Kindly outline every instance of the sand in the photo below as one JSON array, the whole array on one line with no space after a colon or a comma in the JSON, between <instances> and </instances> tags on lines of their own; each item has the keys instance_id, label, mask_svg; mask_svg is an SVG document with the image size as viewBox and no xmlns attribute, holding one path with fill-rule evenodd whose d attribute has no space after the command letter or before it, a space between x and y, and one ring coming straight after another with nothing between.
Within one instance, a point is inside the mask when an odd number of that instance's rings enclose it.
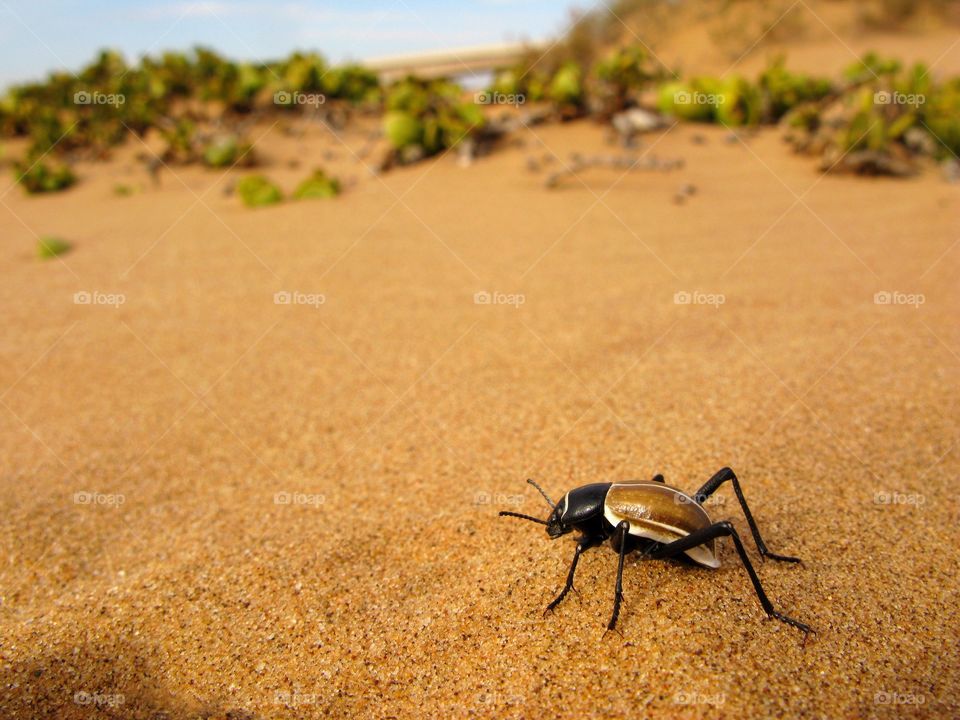
<instances>
[{"instance_id":1,"label":"sand","mask_svg":"<svg viewBox=\"0 0 960 720\"><path fill-rule=\"evenodd\" d=\"M959 715L958 543L958 190L929 169L913 180L821 177L811 159L790 155L774 129L730 143L726 131L682 126L647 138L643 153L686 161L672 173L591 170L551 191L525 166L529 155L611 152L599 127L583 122L543 128L466 169L447 157L373 178L351 155L364 144L358 131L337 139L314 127L298 140L266 126L259 146L269 173L289 191L313 162L291 169L288 160L334 153L325 165L352 182L342 198L247 211L224 190L230 179L217 172L183 167L128 199L112 196L115 182L143 183L129 146L107 165L80 166L81 185L60 197L26 198L3 177L0 215L2 546L0 623L1 717L234 718L341 717L948 717ZM503 509L546 515L546 507L524 480L535 476L555 497L582 483L666 475L667 482L692 491L724 464L735 468L770 550L803 557L801 567L754 561L776 607L817 629L814 637L765 618L729 541L721 542L719 571L628 559L620 633L605 634L617 562L608 546L589 552L579 566L577 589L551 617L541 613L561 586L573 551L572 535L550 543L541 527L496 516ZM35 234L60 234L77 244L60 262L34 259ZM731 490L726 487L709 510L747 530ZM682 205L671 200L686 182L697 189ZM76 292L99 293L97 304L75 304ZM275 304L276 292L300 293L295 304ZM477 292L499 293L496 304L476 304ZM677 292L712 304L677 304Z\"/></svg>"}]
</instances>

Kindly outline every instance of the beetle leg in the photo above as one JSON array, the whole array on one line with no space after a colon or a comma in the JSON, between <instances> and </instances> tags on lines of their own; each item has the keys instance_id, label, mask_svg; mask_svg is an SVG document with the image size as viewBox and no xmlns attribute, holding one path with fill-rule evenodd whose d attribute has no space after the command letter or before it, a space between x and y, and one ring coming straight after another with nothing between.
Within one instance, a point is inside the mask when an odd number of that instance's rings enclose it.
<instances>
[{"instance_id":1,"label":"beetle leg","mask_svg":"<svg viewBox=\"0 0 960 720\"><path fill-rule=\"evenodd\" d=\"M773 605L767 596L744 548L743 544L734 526L728 521L721 521L693 533L683 538L664 545L654 551L652 557L660 559L678 556L687 550L719 537L728 536L732 539L742 563L747 571L761 605L767 615L799 629L805 633L813 632L810 627L775 610Z\"/></svg>"},{"instance_id":2,"label":"beetle leg","mask_svg":"<svg viewBox=\"0 0 960 720\"><path fill-rule=\"evenodd\" d=\"M621 603L623 598L622 585L622 579L625 556L630 525L628 521L624 520L619 523L616 528L620 542L618 568L616 581L614 603L612 615L606 630L614 630L619 616Z\"/></svg>"},{"instance_id":3,"label":"beetle leg","mask_svg":"<svg viewBox=\"0 0 960 720\"><path fill-rule=\"evenodd\" d=\"M565 585L558 596L550 603L544 611L544 615L554 610L566 596L571 589L577 592L573 585L575 573L579 559L582 553L600 543L602 539L582 537L578 542Z\"/></svg>"},{"instance_id":4,"label":"beetle leg","mask_svg":"<svg viewBox=\"0 0 960 720\"><path fill-rule=\"evenodd\" d=\"M702 505L705 500L709 497L726 481L731 481L736 495L762 558L769 558L780 561L797 563L802 561L798 558L776 554L769 551L764 542L741 489L739 481L733 470L727 466L719 471L698 490L694 497L697 503Z\"/></svg>"}]
</instances>

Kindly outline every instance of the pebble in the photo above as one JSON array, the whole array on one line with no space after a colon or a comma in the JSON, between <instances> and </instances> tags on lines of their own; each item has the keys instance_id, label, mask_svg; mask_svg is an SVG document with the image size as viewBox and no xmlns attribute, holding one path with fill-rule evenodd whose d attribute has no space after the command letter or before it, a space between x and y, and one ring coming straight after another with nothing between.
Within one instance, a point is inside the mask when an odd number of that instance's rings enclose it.
<instances>
[{"instance_id":1,"label":"pebble","mask_svg":"<svg viewBox=\"0 0 960 720\"><path fill-rule=\"evenodd\" d=\"M941 163L941 170L944 178L947 182L954 183L960 181L960 161L954 158L949 158Z\"/></svg>"},{"instance_id":2,"label":"pebble","mask_svg":"<svg viewBox=\"0 0 960 720\"><path fill-rule=\"evenodd\" d=\"M684 204L688 198L696 194L697 190L693 184L687 183L682 185L674 195L672 200L676 204Z\"/></svg>"},{"instance_id":3,"label":"pebble","mask_svg":"<svg viewBox=\"0 0 960 720\"><path fill-rule=\"evenodd\" d=\"M472 165L476 152L476 143L472 138L468 138L457 145L457 164L461 167L468 167Z\"/></svg>"}]
</instances>

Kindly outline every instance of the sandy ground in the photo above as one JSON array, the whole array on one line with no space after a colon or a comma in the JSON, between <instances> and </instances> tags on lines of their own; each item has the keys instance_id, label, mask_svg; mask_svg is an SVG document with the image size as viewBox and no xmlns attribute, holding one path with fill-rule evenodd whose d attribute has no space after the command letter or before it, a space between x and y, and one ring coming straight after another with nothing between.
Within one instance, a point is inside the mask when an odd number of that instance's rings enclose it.
<instances>
[{"instance_id":1,"label":"sandy ground","mask_svg":"<svg viewBox=\"0 0 960 720\"><path fill-rule=\"evenodd\" d=\"M519 143L464 169L451 156L373 178L354 157L364 138L313 129L298 140L270 128L258 145L269 173L289 190L327 150L326 166L355 181L339 199L248 210L224 191L232 176L193 168L164 173L161 187L118 199L115 182L142 183L128 149L107 166L81 166L82 184L59 197L25 198L3 174L0 251L0 456L2 717L644 717L948 717L960 714L958 646L958 300L960 191L933 171L903 182L819 176L812 160L789 154L775 130L730 143L724 131L682 126L648 138L640 153L686 161L673 173L590 170L549 192L526 158L612 151L598 126L582 123L528 132ZM535 477L555 496L581 483L665 474L668 482L692 491L724 464L735 468L771 550L802 556L804 565L757 564L775 605L818 630L804 646L800 632L765 618L729 541L721 544L722 569L711 571L673 563L627 561L621 634L602 635L612 602L616 555L606 546L583 557L573 595L550 617L541 613L563 582L573 550L572 536L551 543L538 526L496 517L500 509L547 514L524 478ZM36 261L34 233L63 235L77 244L62 260ZM729 487L709 508L747 530ZM685 204L671 202L685 182L697 187ZM291 305L273 302L277 292L301 293ZM477 292L497 293L498 303L475 303Z\"/></svg>"}]
</instances>

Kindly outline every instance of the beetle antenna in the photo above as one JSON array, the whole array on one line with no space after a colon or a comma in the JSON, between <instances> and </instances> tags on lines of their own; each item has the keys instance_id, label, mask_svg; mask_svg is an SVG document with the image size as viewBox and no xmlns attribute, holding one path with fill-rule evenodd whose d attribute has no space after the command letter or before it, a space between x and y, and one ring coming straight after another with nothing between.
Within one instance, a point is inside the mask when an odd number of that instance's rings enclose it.
<instances>
[{"instance_id":1,"label":"beetle antenna","mask_svg":"<svg viewBox=\"0 0 960 720\"><path fill-rule=\"evenodd\" d=\"M527 483L530 484L537 489L552 509L555 509L556 505L539 485L532 479L527 478Z\"/></svg>"},{"instance_id":2,"label":"beetle antenna","mask_svg":"<svg viewBox=\"0 0 960 720\"><path fill-rule=\"evenodd\" d=\"M527 520L540 524L545 525L549 524L546 521L527 515L509 511L500 511L499 514L501 516L509 516Z\"/></svg>"}]
</instances>

